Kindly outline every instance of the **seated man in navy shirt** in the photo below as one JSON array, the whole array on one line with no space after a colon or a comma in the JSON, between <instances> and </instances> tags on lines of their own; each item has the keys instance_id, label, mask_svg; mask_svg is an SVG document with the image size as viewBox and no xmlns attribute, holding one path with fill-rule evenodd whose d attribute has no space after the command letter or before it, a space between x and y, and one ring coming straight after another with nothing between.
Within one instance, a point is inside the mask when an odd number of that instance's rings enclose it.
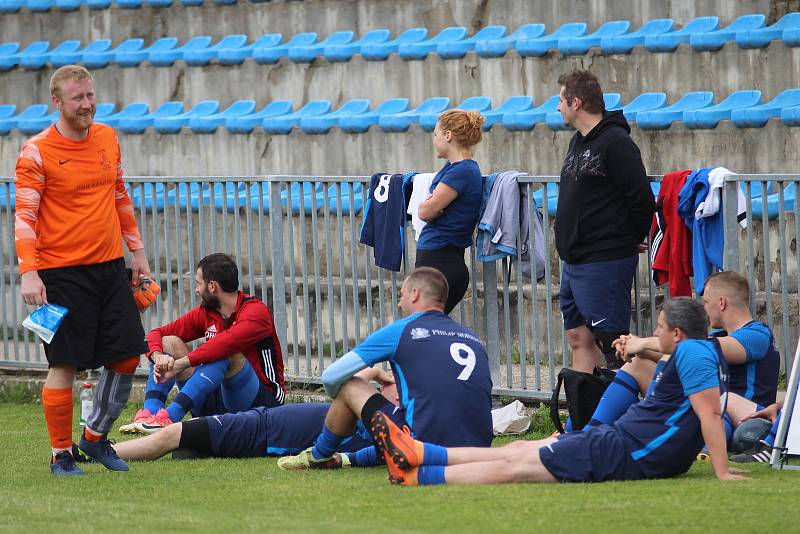
<instances>
[{"instance_id":1,"label":"seated man in navy shirt","mask_svg":"<svg viewBox=\"0 0 800 534\"><path fill-rule=\"evenodd\" d=\"M718 345L729 367L730 375L730 392L736 394L729 397L727 414L724 418L726 434L730 437L739 420L748 414L772 404L776 399L780 358L773 334L767 325L753 319L749 308L750 290L746 278L735 272L727 271L713 274L706 280L703 303L713 329L719 329L712 336L712 342ZM642 338L632 335L626 335L613 342L619 356L628 361L617 374L614 381L606 391L588 426L613 423L632 404L638 401L640 392L646 392L655 366L654 359L635 357L659 351L659 341L656 337Z\"/></svg>"},{"instance_id":2,"label":"seated man in navy shirt","mask_svg":"<svg viewBox=\"0 0 800 534\"><path fill-rule=\"evenodd\" d=\"M631 406L613 426L603 425L579 432L533 441L518 441L501 448L445 448L418 441L400 429L380 411L374 415L371 428L376 444L384 453L391 482L404 485L449 484L482 484L524 482L592 482L632 480L671 477L687 472L705 442L710 450L713 469L719 480L745 479L728 467L721 413L726 397L727 367L717 345L706 339L708 319L702 305L693 299L682 297L666 301L659 315L657 333L662 353L671 354L660 359L651 388L644 400Z\"/></svg>"},{"instance_id":3,"label":"seated man in navy shirt","mask_svg":"<svg viewBox=\"0 0 800 534\"><path fill-rule=\"evenodd\" d=\"M339 467L340 461L335 454L346 437L352 434L360 418L367 428L374 413L380 410L392 413L395 409L365 381L353 375L384 360L390 363L397 386L404 423L413 435L430 442L446 446L489 446L492 440L491 395L492 384L486 352L477 335L443 313L448 293L447 281L442 273L430 267L420 267L409 273L401 289L399 306L405 317L375 332L325 370L322 379L327 392L334 400L315 446L294 457L285 457L278 461L279 468L293 470L314 468ZM378 465L382 460L373 446L351 457L355 466Z\"/></svg>"}]
</instances>

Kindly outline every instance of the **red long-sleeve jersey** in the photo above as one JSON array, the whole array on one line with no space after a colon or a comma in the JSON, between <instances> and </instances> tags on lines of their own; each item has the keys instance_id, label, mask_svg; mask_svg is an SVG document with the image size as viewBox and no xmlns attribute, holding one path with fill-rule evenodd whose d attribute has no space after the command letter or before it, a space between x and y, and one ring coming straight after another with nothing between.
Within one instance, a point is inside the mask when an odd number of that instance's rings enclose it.
<instances>
[{"instance_id":1,"label":"red long-sleeve jersey","mask_svg":"<svg viewBox=\"0 0 800 534\"><path fill-rule=\"evenodd\" d=\"M275 330L272 316L266 305L259 299L239 291L236 308L233 314L225 321L218 311L208 309L198 306L172 322L152 330L146 335L150 353L155 351L163 352L162 340L163 336L175 336L186 342L204 338L205 342L188 354L189 362L193 367L225 358L241 353L247 358L259 378L272 393L277 401L282 404L285 398L284 375L284 367L280 342Z\"/></svg>"}]
</instances>

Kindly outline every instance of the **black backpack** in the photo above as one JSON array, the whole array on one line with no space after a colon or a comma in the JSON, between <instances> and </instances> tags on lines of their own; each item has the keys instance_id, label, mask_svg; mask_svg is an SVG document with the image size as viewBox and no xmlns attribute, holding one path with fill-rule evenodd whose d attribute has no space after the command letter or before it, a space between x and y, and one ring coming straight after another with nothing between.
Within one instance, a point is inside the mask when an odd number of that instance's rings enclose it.
<instances>
[{"instance_id":1,"label":"black backpack","mask_svg":"<svg viewBox=\"0 0 800 534\"><path fill-rule=\"evenodd\" d=\"M605 369L595 369L592 374L564 368L558 374L557 384L553 391L550 406L551 419L559 433L564 434L564 429L559 417L558 408L559 396L563 382L568 409L573 431L580 431L590 420L604 392L615 376L615 372Z\"/></svg>"}]
</instances>

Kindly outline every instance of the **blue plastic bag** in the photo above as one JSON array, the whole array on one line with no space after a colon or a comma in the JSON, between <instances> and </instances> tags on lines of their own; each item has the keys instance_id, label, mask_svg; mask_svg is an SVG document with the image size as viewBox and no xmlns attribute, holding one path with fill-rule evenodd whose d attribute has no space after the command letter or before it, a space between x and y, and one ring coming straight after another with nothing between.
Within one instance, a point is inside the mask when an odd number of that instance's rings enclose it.
<instances>
[{"instance_id":1,"label":"blue plastic bag","mask_svg":"<svg viewBox=\"0 0 800 534\"><path fill-rule=\"evenodd\" d=\"M27 317L22 321L22 326L34 332L42 339L49 344L62 322L64 318L68 313L68 309L62 306L54 304L44 304L35 310Z\"/></svg>"}]
</instances>

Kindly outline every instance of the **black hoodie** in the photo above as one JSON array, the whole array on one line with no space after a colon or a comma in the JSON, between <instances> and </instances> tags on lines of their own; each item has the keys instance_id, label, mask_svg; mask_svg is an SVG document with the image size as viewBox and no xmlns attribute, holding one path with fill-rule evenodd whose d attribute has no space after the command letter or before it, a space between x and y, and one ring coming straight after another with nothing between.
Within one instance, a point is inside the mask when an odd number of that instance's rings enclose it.
<instances>
[{"instance_id":1,"label":"black hoodie","mask_svg":"<svg viewBox=\"0 0 800 534\"><path fill-rule=\"evenodd\" d=\"M562 167L555 225L555 237L557 250L562 260L576 264L619 259L638 254L638 246L647 235L655 208L654 199L638 147L630 137L630 128L621 111L604 112L603 119L585 137L578 132L572 138Z\"/></svg>"}]
</instances>

